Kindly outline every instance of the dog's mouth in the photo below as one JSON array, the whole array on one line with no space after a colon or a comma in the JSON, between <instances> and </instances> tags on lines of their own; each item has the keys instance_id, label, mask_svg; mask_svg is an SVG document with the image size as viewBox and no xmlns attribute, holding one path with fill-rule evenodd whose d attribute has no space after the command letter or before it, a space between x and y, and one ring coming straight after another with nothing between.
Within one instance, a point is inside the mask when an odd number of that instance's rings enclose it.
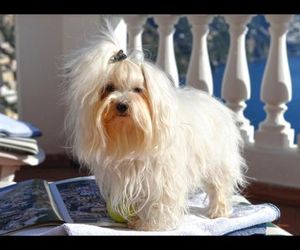
<instances>
[{"instance_id":1,"label":"dog's mouth","mask_svg":"<svg viewBox=\"0 0 300 250\"><path fill-rule=\"evenodd\" d=\"M126 123L130 121L130 114L128 113L116 113L112 116L108 118L110 119L106 119L106 123L111 125L114 126L117 124L115 123L120 123L121 121L122 125L125 121Z\"/></svg>"},{"instance_id":2,"label":"dog's mouth","mask_svg":"<svg viewBox=\"0 0 300 250\"><path fill-rule=\"evenodd\" d=\"M129 114L127 113L125 114L117 114L117 117L129 117Z\"/></svg>"}]
</instances>

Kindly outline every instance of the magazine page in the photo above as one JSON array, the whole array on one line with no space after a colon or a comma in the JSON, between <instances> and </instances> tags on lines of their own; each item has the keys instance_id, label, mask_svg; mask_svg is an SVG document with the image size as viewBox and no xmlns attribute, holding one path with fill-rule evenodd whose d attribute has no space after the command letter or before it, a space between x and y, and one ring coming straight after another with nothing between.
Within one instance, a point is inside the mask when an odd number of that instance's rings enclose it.
<instances>
[{"instance_id":1,"label":"magazine page","mask_svg":"<svg viewBox=\"0 0 300 250\"><path fill-rule=\"evenodd\" d=\"M6 234L18 230L26 228L47 225L58 225L64 223L63 219L59 214L50 193L49 187L46 181L37 179L21 182L7 187L7 188L0 189L0 234Z\"/></svg>"},{"instance_id":2,"label":"magazine page","mask_svg":"<svg viewBox=\"0 0 300 250\"><path fill-rule=\"evenodd\" d=\"M87 176L83 177L80 177L54 182L50 184L51 191L54 198L57 204L59 210L62 215L67 222L87 224L102 226L122 227L126 227L126 223L117 223L109 216L106 208L106 204L102 196L101 196L99 188L95 181L94 176Z\"/></svg>"}]
</instances>

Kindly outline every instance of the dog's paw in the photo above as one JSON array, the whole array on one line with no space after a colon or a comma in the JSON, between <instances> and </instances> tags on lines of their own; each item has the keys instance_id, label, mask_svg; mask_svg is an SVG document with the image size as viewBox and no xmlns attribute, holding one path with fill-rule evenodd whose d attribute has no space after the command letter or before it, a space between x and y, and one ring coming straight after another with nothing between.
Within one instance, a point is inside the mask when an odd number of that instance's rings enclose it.
<instances>
[{"instance_id":1,"label":"dog's paw","mask_svg":"<svg viewBox=\"0 0 300 250\"><path fill-rule=\"evenodd\" d=\"M152 225L154 224L144 222L138 218L135 218L135 219L128 221L128 228L135 230L142 231L157 231L162 229L157 226L159 225Z\"/></svg>"},{"instance_id":2,"label":"dog's paw","mask_svg":"<svg viewBox=\"0 0 300 250\"><path fill-rule=\"evenodd\" d=\"M140 219L136 217L127 222L128 228L133 229L139 231L160 231L171 230L177 227L175 226L177 225L170 225L172 224L164 225L166 224L155 223L147 221L143 221Z\"/></svg>"},{"instance_id":3,"label":"dog's paw","mask_svg":"<svg viewBox=\"0 0 300 250\"><path fill-rule=\"evenodd\" d=\"M137 226L141 223L139 218L137 217L133 217L132 219L131 217L127 223L128 228L131 229L137 229Z\"/></svg>"},{"instance_id":4,"label":"dog's paw","mask_svg":"<svg viewBox=\"0 0 300 250\"><path fill-rule=\"evenodd\" d=\"M230 213L229 212L228 206L227 206L223 204L218 204L220 205L215 205L214 207L210 207L208 211L208 214L209 218L214 219L214 218L223 217L229 217Z\"/></svg>"}]
</instances>

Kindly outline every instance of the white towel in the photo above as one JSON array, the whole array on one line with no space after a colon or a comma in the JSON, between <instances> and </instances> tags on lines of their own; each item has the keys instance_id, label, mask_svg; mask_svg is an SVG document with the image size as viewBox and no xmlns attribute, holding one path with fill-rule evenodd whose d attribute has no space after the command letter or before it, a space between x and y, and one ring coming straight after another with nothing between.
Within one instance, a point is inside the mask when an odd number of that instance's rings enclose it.
<instances>
[{"instance_id":1,"label":"white towel","mask_svg":"<svg viewBox=\"0 0 300 250\"><path fill-rule=\"evenodd\" d=\"M71 235L75 236L82 235L224 235L234 231L246 228L264 223L271 222L279 218L280 212L278 208L271 204L266 204L252 205L247 202L247 200L240 196L235 196L231 218L223 218L209 219L203 215L203 208L207 205L207 201L205 198L205 194L201 193L189 200L190 213L184 217L180 225L176 230L170 231L137 231L128 229L100 227L91 225L67 223L42 233L39 235Z\"/></svg>"}]
</instances>

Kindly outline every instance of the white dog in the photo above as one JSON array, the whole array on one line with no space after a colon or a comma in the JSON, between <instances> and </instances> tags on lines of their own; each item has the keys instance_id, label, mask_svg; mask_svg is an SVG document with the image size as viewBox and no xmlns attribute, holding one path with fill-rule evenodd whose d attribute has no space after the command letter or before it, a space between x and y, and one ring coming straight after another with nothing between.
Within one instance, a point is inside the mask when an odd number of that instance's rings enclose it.
<instances>
[{"instance_id":1,"label":"white dog","mask_svg":"<svg viewBox=\"0 0 300 250\"><path fill-rule=\"evenodd\" d=\"M76 53L66 65L69 86L67 90L69 108L66 122L70 135L72 151L81 164L87 165L95 177L102 193L111 209L127 220L130 227L139 230L169 230L177 227L184 213L188 212L187 203L188 196L200 188L208 194L209 201L208 214L211 218L230 216L230 196L245 184L244 172L246 165L241 153L242 140L233 113L225 106L204 92L190 88L176 88L173 83L161 69L144 59L141 52L126 56L111 33L105 33L94 43Z\"/></svg>"}]
</instances>

